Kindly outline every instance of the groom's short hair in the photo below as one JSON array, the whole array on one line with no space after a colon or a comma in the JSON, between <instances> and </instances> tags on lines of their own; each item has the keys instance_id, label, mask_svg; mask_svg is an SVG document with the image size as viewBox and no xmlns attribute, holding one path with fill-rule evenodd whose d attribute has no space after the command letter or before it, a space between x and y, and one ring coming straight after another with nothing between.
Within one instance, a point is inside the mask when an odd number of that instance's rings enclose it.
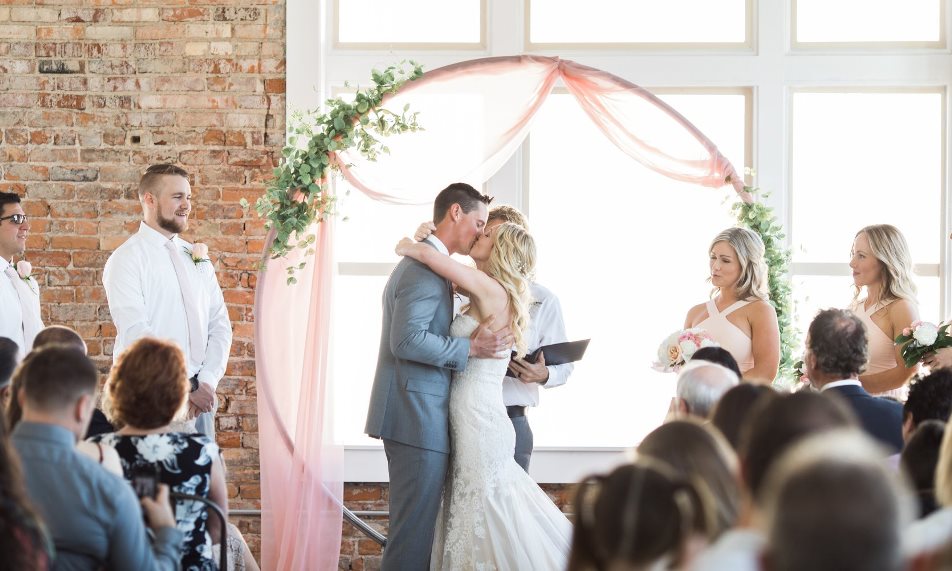
<instances>
[{"instance_id":1,"label":"groom's short hair","mask_svg":"<svg viewBox=\"0 0 952 571\"><path fill-rule=\"evenodd\" d=\"M449 185L438 194L434 202L434 224L438 224L442 221L453 204L460 204L464 213L468 213L476 209L479 203L488 205L492 202L493 197L481 193L468 184L456 182Z\"/></svg>"}]
</instances>

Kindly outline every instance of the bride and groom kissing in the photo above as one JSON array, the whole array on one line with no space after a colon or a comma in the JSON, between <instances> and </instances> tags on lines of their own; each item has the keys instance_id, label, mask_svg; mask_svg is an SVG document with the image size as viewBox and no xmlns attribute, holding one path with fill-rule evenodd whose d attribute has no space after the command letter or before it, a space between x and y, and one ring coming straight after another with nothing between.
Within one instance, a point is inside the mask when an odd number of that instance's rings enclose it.
<instances>
[{"instance_id":1,"label":"bride and groom kissing","mask_svg":"<svg viewBox=\"0 0 952 571\"><path fill-rule=\"evenodd\" d=\"M438 194L434 203L435 232L420 243L404 238L395 249L403 257L392 273L383 292L383 320L380 347L365 432L383 440L390 480L390 527L382 564L383 571L438 569L563 569L567 559L572 525L514 459L515 436L503 402L502 385L513 345L520 357L527 351L524 336L529 317L529 285L536 258L533 239L522 226L506 222L486 230L490 198L464 183L453 183ZM471 300L459 316L453 317L453 283ZM471 256L477 267L461 264L450 257L454 252Z\"/></svg>"}]
</instances>

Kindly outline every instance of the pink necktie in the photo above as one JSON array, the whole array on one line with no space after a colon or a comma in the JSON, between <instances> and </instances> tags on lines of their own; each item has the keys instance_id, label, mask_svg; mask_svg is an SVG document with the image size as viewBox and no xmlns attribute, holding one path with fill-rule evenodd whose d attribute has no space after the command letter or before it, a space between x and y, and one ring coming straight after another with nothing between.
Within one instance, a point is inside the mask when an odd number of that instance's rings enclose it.
<instances>
[{"instance_id":1,"label":"pink necktie","mask_svg":"<svg viewBox=\"0 0 952 571\"><path fill-rule=\"evenodd\" d=\"M194 292L187 277L187 269L184 264L181 253L177 250L173 239L164 244L169 253L180 288L185 310L189 341L189 353L188 360L200 363L204 362L206 341L199 325L199 317L200 313Z\"/></svg>"},{"instance_id":2,"label":"pink necktie","mask_svg":"<svg viewBox=\"0 0 952 571\"><path fill-rule=\"evenodd\" d=\"M44 327L41 318L39 308L39 297L19 275L13 266L9 265L4 272L13 283L20 302L25 346L22 349L24 354L30 351L35 337Z\"/></svg>"}]
</instances>

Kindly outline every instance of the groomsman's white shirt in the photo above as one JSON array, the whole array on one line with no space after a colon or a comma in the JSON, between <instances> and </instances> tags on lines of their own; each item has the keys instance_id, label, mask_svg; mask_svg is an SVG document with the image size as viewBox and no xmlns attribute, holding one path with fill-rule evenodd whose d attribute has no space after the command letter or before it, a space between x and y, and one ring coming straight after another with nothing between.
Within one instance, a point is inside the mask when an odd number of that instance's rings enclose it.
<instances>
[{"instance_id":1,"label":"groomsman's white shirt","mask_svg":"<svg viewBox=\"0 0 952 571\"><path fill-rule=\"evenodd\" d=\"M232 338L232 330L222 293L211 262L194 263L189 253L193 246L177 236L173 237L176 252L183 256L184 264L200 310L199 325L207 340L204 363L198 362L190 356L185 308L176 274L168 251L165 246L168 238L141 222L139 231L113 252L105 264L103 280L111 315L117 330L113 356L118 357L124 349L141 337L150 336L174 341L185 353L189 377L197 373L199 380L216 388L226 369Z\"/></svg>"},{"instance_id":2,"label":"groomsman's white shirt","mask_svg":"<svg viewBox=\"0 0 952 571\"><path fill-rule=\"evenodd\" d=\"M530 308L530 321L526 336L528 351L530 352L541 346L568 341L560 303L557 297L548 289L534 282L529 289L534 300ZM503 398L506 406L539 406L539 383L526 383L511 377L505 377L503 384ZM574 367L574 363L553 366L547 366L549 373L549 379L543 386L548 389L565 384Z\"/></svg>"},{"instance_id":3,"label":"groomsman's white shirt","mask_svg":"<svg viewBox=\"0 0 952 571\"><path fill-rule=\"evenodd\" d=\"M23 324L23 314L20 302L20 298L17 293L16 287L5 273L6 269L11 265L6 259L0 258L0 336L8 338L14 341L20 349L20 358L24 357L32 348L32 339L27 347L24 337ZM37 295L37 305L39 305L39 291L35 278L28 285Z\"/></svg>"}]
</instances>

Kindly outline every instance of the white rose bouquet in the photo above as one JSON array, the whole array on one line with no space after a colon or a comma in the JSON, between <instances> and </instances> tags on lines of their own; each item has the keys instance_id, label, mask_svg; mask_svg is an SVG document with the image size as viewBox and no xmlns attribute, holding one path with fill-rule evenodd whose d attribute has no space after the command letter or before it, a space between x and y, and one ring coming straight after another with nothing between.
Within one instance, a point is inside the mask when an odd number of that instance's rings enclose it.
<instances>
[{"instance_id":1,"label":"white rose bouquet","mask_svg":"<svg viewBox=\"0 0 952 571\"><path fill-rule=\"evenodd\" d=\"M702 347L719 346L705 330L696 327L674 332L665 339L659 347L657 354L658 359L653 365L654 369L663 372L678 372L683 365L692 358L695 352Z\"/></svg>"},{"instance_id":2,"label":"white rose bouquet","mask_svg":"<svg viewBox=\"0 0 952 571\"><path fill-rule=\"evenodd\" d=\"M952 337L949 332L950 323L938 325L929 322L915 321L908 327L903 329L900 335L896 337L895 344L901 346L901 355L907 367L911 367L921 361L925 355L943 348L952 347Z\"/></svg>"}]
</instances>

